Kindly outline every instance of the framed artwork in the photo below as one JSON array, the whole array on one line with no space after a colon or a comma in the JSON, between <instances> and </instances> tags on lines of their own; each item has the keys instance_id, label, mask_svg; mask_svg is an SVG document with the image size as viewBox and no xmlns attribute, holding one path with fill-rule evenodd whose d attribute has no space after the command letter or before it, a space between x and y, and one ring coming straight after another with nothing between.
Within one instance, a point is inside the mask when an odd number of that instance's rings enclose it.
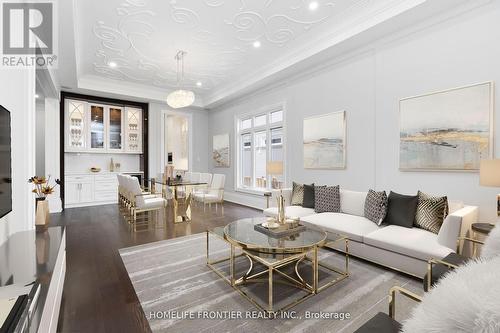
<instances>
[{"instance_id":1,"label":"framed artwork","mask_svg":"<svg viewBox=\"0 0 500 333\"><path fill-rule=\"evenodd\" d=\"M213 138L213 152L212 156L214 163L214 167L230 167L230 156L229 135L227 132L226 134L214 135Z\"/></svg>"},{"instance_id":2,"label":"framed artwork","mask_svg":"<svg viewBox=\"0 0 500 333\"><path fill-rule=\"evenodd\" d=\"M404 99L400 100L400 139L399 160L400 170L409 171L478 171L481 159L492 158L493 152L493 82L487 82Z\"/></svg>"},{"instance_id":3,"label":"framed artwork","mask_svg":"<svg viewBox=\"0 0 500 333\"><path fill-rule=\"evenodd\" d=\"M346 123L345 111L338 112L312 117L304 119L303 136L304 168L309 169L345 169L345 163Z\"/></svg>"}]
</instances>

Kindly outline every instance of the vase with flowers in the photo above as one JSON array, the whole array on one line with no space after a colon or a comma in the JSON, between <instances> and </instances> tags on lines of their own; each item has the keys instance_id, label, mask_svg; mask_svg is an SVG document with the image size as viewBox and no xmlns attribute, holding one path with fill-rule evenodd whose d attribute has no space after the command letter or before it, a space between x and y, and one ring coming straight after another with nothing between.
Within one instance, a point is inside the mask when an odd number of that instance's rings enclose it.
<instances>
[{"instance_id":1,"label":"vase with flowers","mask_svg":"<svg viewBox=\"0 0 500 333\"><path fill-rule=\"evenodd\" d=\"M52 184L50 174L48 178L41 176L43 177L35 176L31 177L28 181L28 183L33 184L33 188L32 192L36 195L35 200L35 225L47 225L49 222L49 208L48 203L46 200L47 196L54 193L55 188L60 184L60 180L56 178Z\"/></svg>"}]
</instances>

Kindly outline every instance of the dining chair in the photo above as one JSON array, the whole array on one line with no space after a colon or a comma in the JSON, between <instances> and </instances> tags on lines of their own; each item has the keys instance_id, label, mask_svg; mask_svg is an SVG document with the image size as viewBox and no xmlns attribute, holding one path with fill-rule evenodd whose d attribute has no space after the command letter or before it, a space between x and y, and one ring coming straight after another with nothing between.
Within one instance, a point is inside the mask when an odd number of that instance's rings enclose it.
<instances>
[{"instance_id":1,"label":"dining chair","mask_svg":"<svg viewBox=\"0 0 500 333\"><path fill-rule=\"evenodd\" d=\"M194 197L196 201L202 202L204 206L204 212L208 203L210 210L211 208L211 204L214 203L216 207L216 212L218 209L218 204L221 204L221 210L223 215L224 211L224 206L223 208L224 197L225 175L221 174L213 174L212 181L210 186L205 192L198 195Z\"/></svg>"},{"instance_id":2,"label":"dining chair","mask_svg":"<svg viewBox=\"0 0 500 333\"><path fill-rule=\"evenodd\" d=\"M142 213L146 213L151 211L155 211L158 213L162 208L166 206L166 200L159 194L152 194L148 192L143 192L141 187L137 178L131 177L128 181L130 187L131 211L131 215L132 219L131 223L135 232L137 229L137 214ZM147 221L147 214L145 219Z\"/></svg>"}]
</instances>

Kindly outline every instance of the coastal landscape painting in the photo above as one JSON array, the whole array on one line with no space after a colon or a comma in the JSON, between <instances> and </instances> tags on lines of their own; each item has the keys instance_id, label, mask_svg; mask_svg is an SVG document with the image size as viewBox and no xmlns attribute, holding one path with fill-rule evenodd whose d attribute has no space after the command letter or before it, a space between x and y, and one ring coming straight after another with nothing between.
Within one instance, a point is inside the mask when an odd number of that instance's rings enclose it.
<instances>
[{"instance_id":1,"label":"coastal landscape painting","mask_svg":"<svg viewBox=\"0 0 500 333\"><path fill-rule=\"evenodd\" d=\"M492 82L479 84L400 100L400 170L433 170L474 171L479 169L480 159L492 158L492 95L493 91Z\"/></svg>"},{"instance_id":2,"label":"coastal landscape painting","mask_svg":"<svg viewBox=\"0 0 500 333\"><path fill-rule=\"evenodd\" d=\"M311 169L341 169L345 168L345 111L322 115L304 119L303 139L304 161L304 168Z\"/></svg>"},{"instance_id":3,"label":"coastal landscape painting","mask_svg":"<svg viewBox=\"0 0 500 333\"><path fill-rule=\"evenodd\" d=\"M216 135L213 136L213 159L215 167L229 167L230 165L229 152L230 148L229 143L229 135L227 132L226 134Z\"/></svg>"}]
</instances>

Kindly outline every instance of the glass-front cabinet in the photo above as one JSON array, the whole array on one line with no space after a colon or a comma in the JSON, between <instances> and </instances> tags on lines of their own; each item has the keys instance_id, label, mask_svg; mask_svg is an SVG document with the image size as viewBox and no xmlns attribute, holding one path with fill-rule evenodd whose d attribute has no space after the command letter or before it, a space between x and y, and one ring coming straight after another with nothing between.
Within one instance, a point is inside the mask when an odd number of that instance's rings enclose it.
<instances>
[{"instance_id":1,"label":"glass-front cabinet","mask_svg":"<svg viewBox=\"0 0 500 333\"><path fill-rule=\"evenodd\" d=\"M122 150L122 133L123 129L122 125L123 123L122 118L123 120L123 113L122 108L114 107L109 107L109 144L108 149L113 150Z\"/></svg>"},{"instance_id":2,"label":"glass-front cabinet","mask_svg":"<svg viewBox=\"0 0 500 333\"><path fill-rule=\"evenodd\" d=\"M127 133L127 151L142 153L142 110L140 109L127 107L126 109Z\"/></svg>"},{"instance_id":3,"label":"glass-front cabinet","mask_svg":"<svg viewBox=\"0 0 500 333\"><path fill-rule=\"evenodd\" d=\"M86 103L81 101L66 101L66 108L68 117L67 126L66 137L67 147L78 150L87 148L86 143Z\"/></svg>"},{"instance_id":4,"label":"glass-front cabinet","mask_svg":"<svg viewBox=\"0 0 500 333\"><path fill-rule=\"evenodd\" d=\"M100 105L92 105L91 103L90 108L90 149L105 149L105 107Z\"/></svg>"},{"instance_id":5,"label":"glass-front cabinet","mask_svg":"<svg viewBox=\"0 0 500 333\"><path fill-rule=\"evenodd\" d=\"M73 100L66 100L66 109L65 130L66 134L65 149L68 152L94 152L133 153L138 154L142 153L142 109L127 107L110 105L98 104L85 101Z\"/></svg>"}]
</instances>

